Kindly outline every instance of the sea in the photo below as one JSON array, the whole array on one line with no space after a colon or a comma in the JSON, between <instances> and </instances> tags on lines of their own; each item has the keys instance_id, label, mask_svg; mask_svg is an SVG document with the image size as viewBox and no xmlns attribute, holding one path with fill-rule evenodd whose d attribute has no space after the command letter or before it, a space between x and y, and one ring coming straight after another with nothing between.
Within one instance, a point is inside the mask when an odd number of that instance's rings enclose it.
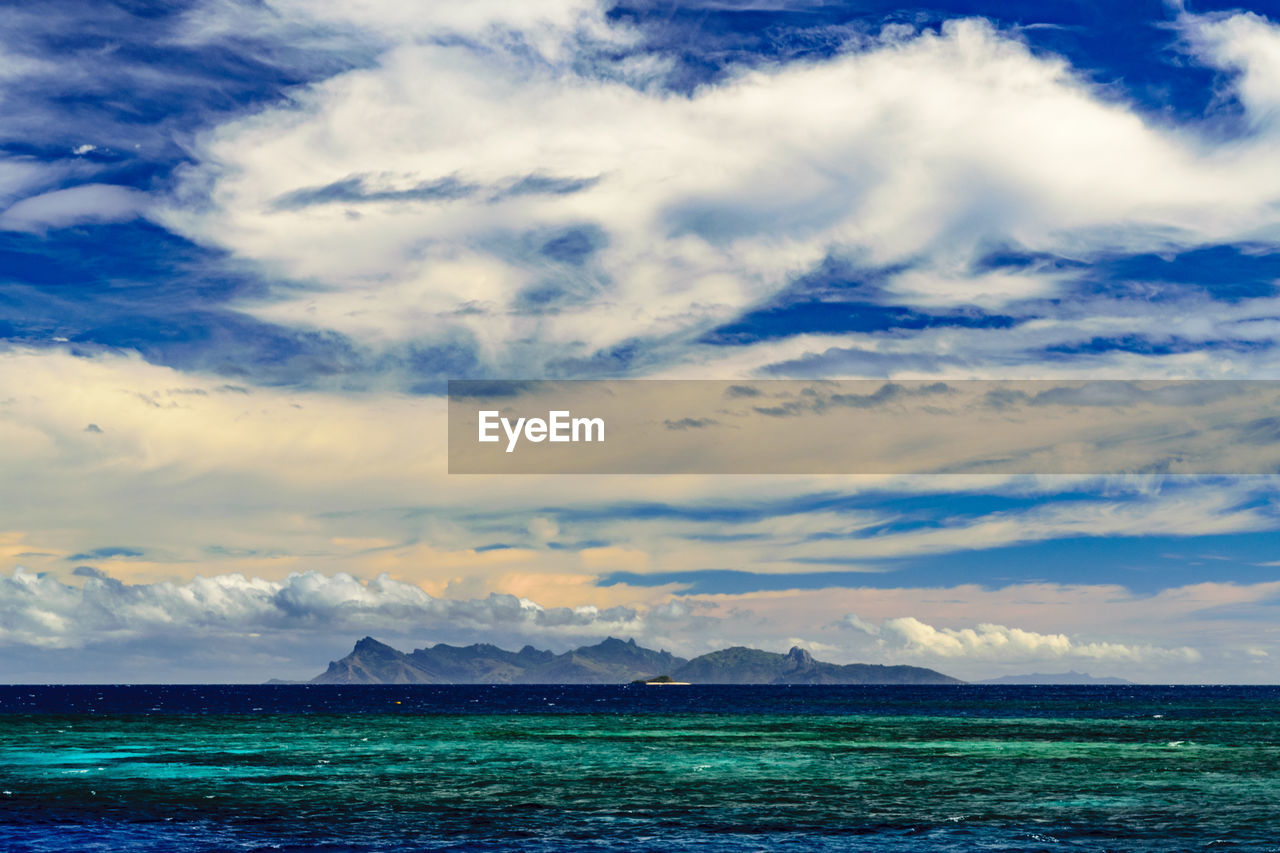
<instances>
[{"instance_id":1,"label":"sea","mask_svg":"<svg viewBox=\"0 0 1280 853\"><path fill-rule=\"evenodd\" d=\"M1280 851L1280 687L1098 686L444 686L0 686L0 851L325 851L912 851Z\"/></svg>"}]
</instances>

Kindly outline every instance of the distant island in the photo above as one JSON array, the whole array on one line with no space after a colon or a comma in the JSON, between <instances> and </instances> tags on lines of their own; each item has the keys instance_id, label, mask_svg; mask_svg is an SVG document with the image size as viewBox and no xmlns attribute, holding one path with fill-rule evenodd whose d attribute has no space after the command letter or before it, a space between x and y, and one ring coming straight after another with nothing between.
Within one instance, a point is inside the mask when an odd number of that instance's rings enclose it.
<instances>
[{"instance_id":1,"label":"distant island","mask_svg":"<svg viewBox=\"0 0 1280 853\"><path fill-rule=\"evenodd\" d=\"M988 685L1133 685L1134 682L1118 677L1095 677L1085 673L1071 671L1063 673L1036 673L1016 675L1008 675L980 681L974 683Z\"/></svg>"},{"instance_id":2,"label":"distant island","mask_svg":"<svg viewBox=\"0 0 1280 853\"><path fill-rule=\"evenodd\" d=\"M632 684L645 685L667 685L688 686L691 682L683 682L674 680L671 676L665 675L661 675L652 678L641 680L636 680L631 682Z\"/></svg>"},{"instance_id":3,"label":"distant island","mask_svg":"<svg viewBox=\"0 0 1280 853\"><path fill-rule=\"evenodd\" d=\"M309 681L316 684L623 684L631 682L710 684L809 684L926 685L961 684L965 682L926 668L902 665L834 664L816 660L806 651L795 646L785 655L738 646L687 659L611 637L597 644L557 654L527 646L515 653L489 644L454 646L443 643L405 653L367 636L356 643L352 652Z\"/></svg>"}]
</instances>

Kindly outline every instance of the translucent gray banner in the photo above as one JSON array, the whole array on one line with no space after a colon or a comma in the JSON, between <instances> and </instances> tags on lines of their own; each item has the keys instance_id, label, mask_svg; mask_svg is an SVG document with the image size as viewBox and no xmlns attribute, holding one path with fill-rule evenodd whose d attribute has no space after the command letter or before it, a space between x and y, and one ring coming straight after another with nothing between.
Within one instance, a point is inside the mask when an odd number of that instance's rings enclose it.
<instances>
[{"instance_id":1,"label":"translucent gray banner","mask_svg":"<svg viewBox=\"0 0 1280 853\"><path fill-rule=\"evenodd\" d=\"M1167 473L1207 475L1272 474L1280 472L1280 380L1121 381L1117 380L901 380L768 380L758 381L672 380L464 381L449 382L449 471L458 474L1106 474Z\"/></svg>"}]
</instances>

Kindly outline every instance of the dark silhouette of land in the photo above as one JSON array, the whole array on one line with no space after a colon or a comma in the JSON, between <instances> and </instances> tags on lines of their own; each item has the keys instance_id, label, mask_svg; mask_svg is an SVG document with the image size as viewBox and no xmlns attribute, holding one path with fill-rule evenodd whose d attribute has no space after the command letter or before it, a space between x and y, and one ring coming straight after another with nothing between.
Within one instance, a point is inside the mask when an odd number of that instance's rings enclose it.
<instances>
[{"instance_id":1,"label":"dark silhouette of land","mask_svg":"<svg viewBox=\"0 0 1280 853\"><path fill-rule=\"evenodd\" d=\"M651 680L664 675L671 681L699 684L959 684L964 682L924 667L863 664L833 664L815 660L808 652L795 646L786 655L739 646L712 652L690 660L611 637L599 643L559 654L526 646L516 653L486 643L460 647L441 644L404 653L370 637L363 638L343 659L331 662L326 671L310 681L315 684L604 684Z\"/></svg>"}]
</instances>

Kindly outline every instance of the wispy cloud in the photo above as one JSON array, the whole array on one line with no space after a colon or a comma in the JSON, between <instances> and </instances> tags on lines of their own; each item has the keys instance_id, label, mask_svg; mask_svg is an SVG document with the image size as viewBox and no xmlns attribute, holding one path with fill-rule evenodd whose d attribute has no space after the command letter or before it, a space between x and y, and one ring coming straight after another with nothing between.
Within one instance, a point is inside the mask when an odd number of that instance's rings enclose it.
<instances>
[{"instance_id":1,"label":"wispy cloud","mask_svg":"<svg viewBox=\"0 0 1280 853\"><path fill-rule=\"evenodd\" d=\"M123 221L141 216L149 204L145 194L127 187L90 183L31 196L11 205L0 214L0 229L40 233L73 224Z\"/></svg>"}]
</instances>

